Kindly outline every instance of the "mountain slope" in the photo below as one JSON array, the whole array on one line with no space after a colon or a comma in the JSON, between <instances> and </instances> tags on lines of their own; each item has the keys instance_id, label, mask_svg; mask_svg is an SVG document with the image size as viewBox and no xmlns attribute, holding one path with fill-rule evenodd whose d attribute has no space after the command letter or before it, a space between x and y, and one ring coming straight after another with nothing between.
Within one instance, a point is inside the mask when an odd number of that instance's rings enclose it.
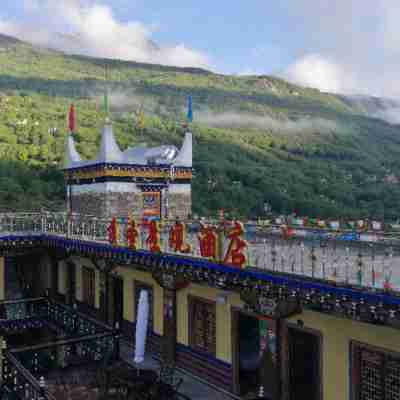
<instances>
[{"instance_id":1,"label":"mountain slope","mask_svg":"<svg viewBox=\"0 0 400 400\"><path fill-rule=\"evenodd\" d=\"M77 135L78 149L87 158L96 152L99 143L99 130L104 117L97 105L106 86L110 93L115 128L118 141L122 148L145 140L151 144L168 143L180 144L183 136L181 122L184 118L186 95L192 95L194 104L195 164L194 199L195 213L208 214L222 207L247 216L262 215L264 202L269 202L277 213L295 211L304 214L326 217L348 216L353 217L396 218L400 210L400 191L395 178L400 175L400 139L398 127L376 118L367 117L370 109L351 99L290 84L278 78L267 76L240 77L221 75L194 68L178 68L68 55L52 50L43 49L0 35L0 156L4 166L0 171L0 207L28 208L51 207L62 204L63 189L60 174L55 169L61 161L65 136L66 112L71 101L76 104L78 111L79 131ZM132 112L137 113L142 107L145 111L145 130L138 129ZM40 190L33 189L30 179L40 183ZM109 79L104 81L106 65ZM8 189L11 180L13 189Z\"/></svg>"}]
</instances>

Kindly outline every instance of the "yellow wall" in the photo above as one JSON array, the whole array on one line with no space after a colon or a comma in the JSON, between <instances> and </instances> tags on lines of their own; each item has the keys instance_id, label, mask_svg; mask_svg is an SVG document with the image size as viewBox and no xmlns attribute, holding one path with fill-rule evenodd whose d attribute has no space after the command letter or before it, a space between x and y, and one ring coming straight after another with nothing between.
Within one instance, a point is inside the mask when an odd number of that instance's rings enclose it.
<instances>
[{"instance_id":1,"label":"yellow wall","mask_svg":"<svg viewBox=\"0 0 400 400\"><path fill-rule=\"evenodd\" d=\"M230 363L232 359L231 326L231 306L239 307L241 302L238 294L230 294L226 303L224 304L216 304L216 357L222 360ZM188 308L188 296L190 295L214 301L216 301L218 293L224 293L221 291L216 289L193 284L177 293L177 319L178 323L177 332L177 342L188 346L189 339L188 336L189 331Z\"/></svg>"},{"instance_id":2,"label":"yellow wall","mask_svg":"<svg viewBox=\"0 0 400 400\"><path fill-rule=\"evenodd\" d=\"M352 340L364 343L389 350L400 352L400 332L395 329L357 322L343 318L339 318L324 314L310 311L304 311L302 315L298 315L291 318L295 321L299 319L304 320L304 327L318 330L323 335L322 341L323 387L323 400L345 400L349 399L349 366L350 358L349 351L350 341Z\"/></svg>"},{"instance_id":3,"label":"yellow wall","mask_svg":"<svg viewBox=\"0 0 400 400\"><path fill-rule=\"evenodd\" d=\"M162 335L163 333L163 290L152 277L150 273L135 270L128 267L118 267L116 271L117 275L123 278L123 286L124 302L123 306L124 314L124 319L128 320L132 322L135 320L134 309L134 281L136 280L151 285L153 288L153 297L154 301L153 308L153 328L155 333Z\"/></svg>"}]
</instances>

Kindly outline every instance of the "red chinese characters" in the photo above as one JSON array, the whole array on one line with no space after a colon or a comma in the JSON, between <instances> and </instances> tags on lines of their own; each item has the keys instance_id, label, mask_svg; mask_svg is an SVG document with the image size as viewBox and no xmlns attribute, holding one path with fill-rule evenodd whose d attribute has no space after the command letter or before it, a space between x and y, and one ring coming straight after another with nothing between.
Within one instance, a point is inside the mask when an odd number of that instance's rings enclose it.
<instances>
[{"instance_id":1,"label":"red chinese characters","mask_svg":"<svg viewBox=\"0 0 400 400\"><path fill-rule=\"evenodd\" d=\"M169 234L169 246L171 250L175 252L188 253L191 251L191 247L189 244L185 243L185 227L184 223L177 221L171 228Z\"/></svg>"},{"instance_id":2,"label":"red chinese characters","mask_svg":"<svg viewBox=\"0 0 400 400\"><path fill-rule=\"evenodd\" d=\"M126 236L129 249L130 248L134 250L138 249L138 244L139 232L136 226L136 224L134 220L130 217L129 217L127 226L126 231Z\"/></svg>"},{"instance_id":3,"label":"red chinese characters","mask_svg":"<svg viewBox=\"0 0 400 400\"><path fill-rule=\"evenodd\" d=\"M246 255L244 253L247 247L247 242L241 238L244 233L244 228L242 222L235 221L232 227L228 230L227 237L230 241L228 248L226 252L224 260L224 264L236 267L243 268L247 261Z\"/></svg>"},{"instance_id":4,"label":"red chinese characters","mask_svg":"<svg viewBox=\"0 0 400 400\"><path fill-rule=\"evenodd\" d=\"M108 233L108 239L110 244L114 245L114 246L118 244L119 234L118 230L118 226L117 222L116 217L113 217L111 223L108 227L107 229Z\"/></svg>"},{"instance_id":5,"label":"red chinese characters","mask_svg":"<svg viewBox=\"0 0 400 400\"><path fill-rule=\"evenodd\" d=\"M217 258L217 250L218 238L216 228L212 226L207 226L201 223L200 232L198 237L200 244L200 253L202 257L205 257L215 259Z\"/></svg>"},{"instance_id":6,"label":"red chinese characters","mask_svg":"<svg viewBox=\"0 0 400 400\"><path fill-rule=\"evenodd\" d=\"M148 228L148 235L146 239L146 244L151 252L159 252L161 251L160 244L160 237L159 228L157 222L153 220L148 223L147 222Z\"/></svg>"}]
</instances>

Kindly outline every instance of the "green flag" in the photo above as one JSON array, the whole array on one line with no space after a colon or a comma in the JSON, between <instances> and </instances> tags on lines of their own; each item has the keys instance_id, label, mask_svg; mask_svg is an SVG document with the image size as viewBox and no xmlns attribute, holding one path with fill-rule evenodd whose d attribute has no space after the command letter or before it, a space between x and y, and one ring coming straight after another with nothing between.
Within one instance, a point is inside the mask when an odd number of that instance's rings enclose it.
<instances>
[{"instance_id":1,"label":"green flag","mask_svg":"<svg viewBox=\"0 0 400 400\"><path fill-rule=\"evenodd\" d=\"M103 103L103 109L106 114L110 113L109 112L108 94L107 90L104 94Z\"/></svg>"}]
</instances>

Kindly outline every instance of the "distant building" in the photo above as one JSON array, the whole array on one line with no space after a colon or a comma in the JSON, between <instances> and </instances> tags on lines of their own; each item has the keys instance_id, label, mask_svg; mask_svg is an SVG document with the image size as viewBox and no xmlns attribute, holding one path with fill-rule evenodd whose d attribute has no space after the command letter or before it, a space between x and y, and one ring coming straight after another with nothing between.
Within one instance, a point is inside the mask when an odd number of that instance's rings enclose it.
<instances>
[{"instance_id":1,"label":"distant building","mask_svg":"<svg viewBox=\"0 0 400 400\"><path fill-rule=\"evenodd\" d=\"M64 170L68 193L67 197L68 201L67 208L70 212L104 217L133 215L139 217L165 217L186 219L191 213L192 148L192 133L188 131L180 151L173 144L150 148L143 144L121 151L115 139L111 122L107 120L102 132L100 149L96 159L88 161L82 160L76 149L72 133L67 139Z\"/></svg>"}]
</instances>

